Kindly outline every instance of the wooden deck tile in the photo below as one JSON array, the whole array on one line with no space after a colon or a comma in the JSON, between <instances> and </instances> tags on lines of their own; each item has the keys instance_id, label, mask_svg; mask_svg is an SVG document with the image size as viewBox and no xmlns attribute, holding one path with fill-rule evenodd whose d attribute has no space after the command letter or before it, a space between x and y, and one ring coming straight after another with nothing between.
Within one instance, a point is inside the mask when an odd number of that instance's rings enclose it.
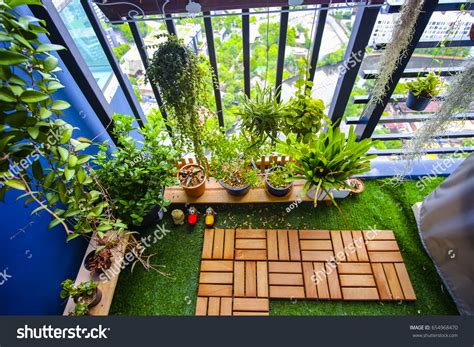
<instances>
[{"instance_id":1,"label":"wooden deck tile","mask_svg":"<svg viewBox=\"0 0 474 347\"><path fill-rule=\"evenodd\" d=\"M215 229L205 229L204 233L203 250L202 255L202 259L212 259L213 248L214 230Z\"/></svg>"},{"instance_id":2,"label":"wooden deck tile","mask_svg":"<svg viewBox=\"0 0 474 347\"><path fill-rule=\"evenodd\" d=\"M266 260L267 257L266 250L241 250L237 249L236 251L235 249L235 259L238 260Z\"/></svg>"},{"instance_id":3,"label":"wooden deck tile","mask_svg":"<svg viewBox=\"0 0 474 347\"><path fill-rule=\"evenodd\" d=\"M371 262L403 262L400 252L396 251L389 251L381 252L383 251L377 252L370 252L369 250L369 257Z\"/></svg>"},{"instance_id":4,"label":"wooden deck tile","mask_svg":"<svg viewBox=\"0 0 474 347\"><path fill-rule=\"evenodd\" d=\"M201 272L200 277L199 283L216 284L232 284L233 282L233 275L230 271L229 273L223 272Z\"/></svg>"},{"instance_id":5,"label":"wooden deck tile","mask_svg":"<svg viewBox=\"0 0 474 347\"><path fill-rule=\"evenodd\" d=\"M278 250L277 231L275 230L267 230L267 234L268 260L278 260Z\"/></svg>"},{"instance_id":6,"label":"wooden deck tile","mask_svg":"<svg viewBox=\"0 0 474 347\"><path fill-rule=\"evenodd\" d=\"M370 251L398 251L399 249L396 241L394 240L382 240L378 241L367 241L367 249Z\"/></svg>"},{"instance_id":7,"label":"wooden deck tile","mask_svg":"<svg viewBox=\"0 0 474 347\"><path fill-rule=\"evenodd\" d=\"M293 261L297 261L301 260L300 245L300 243L297 230L288 230L288 234L290 253L290 259Z\"/></svg>"},{"instance_id":8,"label":"wooden deck tile","mask_svg":"<svg viewBox=\"0 0 474 347\"><path fill-rule=\"evenodd\" d=\"M332 250L332 242L329 240L301 240L300 242L301 250Z\"/></svg>"},{"instance_id":9,"label":"wooden deck tile","mask_svg":"<svg viewBox=\"0 0 474 347\"><path fill-rule=\"evenodd\" d=\"M247 238L245 239L252 238L264 238L266 237L266 233L264 229L236 229L236 238Z\"/></svg>"},{"instance_id":10,"label":"wooden deck tile","mask_svg":"<svg viewBox=\"0 0 474 347\"><path fill-rule=\"evenodd\" d=\"M257 295L257 281L256 262L252 261L248 261L246 262L245 263L245 296L248 297L256 297Z\"/></svg>"},{"instance_id":11,"label":"wooden deck tile","mask_svg":"<svg viewBox=\"0 0 474 347\"><path fill-rule=\"evenodd\" d=\"M354 242L352 238L352 234L351 231L343 230L345 231L341 231L342 241L343 239L344 248L346 255L347 261L352 262L356 262L358 261L357 252L355 248Z\"/></svg>"},{"instance_id":12,"label":"wooden deck tile","mask_svg":"<svg viewBox=\"0 0 474 347\"><path fill-rule=\"evenodd\" d=\"M266 244L267 244L265 239L237 239L235 244L235 248L238 249L261 249L266 250Z\"/></svg>"},{"instance_id":13,"label":"wooden deck tile","mask_svg":"<svg viewBox=\"0 0 474 347\"><path fill-rule=\"evenodd\" d=\"M298 298L304 299L305 297L304 287L302 286L274 286L270 285L270 298L285 298L289 299Z\"/></svg>"},{"instance_id":14,"label":"wooden deck tile","mask_svg":"<svg viewBox=\"0 0 474 347\"><path fill-rule=\"evenodd\" d=\"M341 262L346 261L346 257L343 243L340 231L331 231L331 237L334 250L334 254L336 258L337 262Z\"/></svg>"},{"instance_id":15,"label":"wooden deck tile","mask_svg":"<svg viewBox=\"0 0 474 347\"><path fill-rule=\"evenodd\" d=\"M217 261L209 260L203 260L201 263L201 271L228 272L232 272L233 270L234 262L232 261L221 261L215 260Z\"/></svg>"},{"instance_id":16,"label":"wooden deck tile","mask_svg":"<svg viewBox=\"0 0 474 347\"><path fill-rule=\"evenodd\" d=\"M279 260L290 260L289 255L289 249L288 234L287 230L277 230L278 240L278 244Z\"/></svg>"},{"instance_id":17,"label":"wooden deck tile","mask_svg":"<svg viewBox=\"0 0 474 347\"><path fill-rule=\"evenodd\" d=\"M380 299L383 300L392 300L392 297L389 285L386 278L383 268L382 263L372 263L372 267L377 287L380 295Z\"/></svg>"},{"instance_id":18,"label":"wooden deck tile","mask_svg":"<svg viewBox=\"0 0 474 347\"><path fill-rule=\"evenodd\" d=\"M233 286L232 285L210 284L199 284L198 296L216 296L231 297L232 295L232 290Z\"/></svg>"},{"instance_id":19,"label":"wooden deck tile","mask_svg":"<svg viewBox=\"0 0 474 347\"><path fill-rule=\"evenodd\" d=\"M224 297L222 297L220 303L220 316L232 316L232 310L233 312L232 305L232 298Z\"/></svg>"},{"instance_id":20,"label":"wooden deck tile","mask_svg":"<svg viewBox=\"0 0 474 347\"><path fill-rule=\"evenodd\" d=\"M234 295L237 296L245 296L245 263L241 261L236 261L234 265Z\"/></svg>"},{"instance_id":21,"label":"wooden deck tile","mask_svg":"<svg viewBox=\"0 0 474 347\"><path fill-rule=\"evenodd\" d=\"M397 274L394 265L391 263L384 263L383 266L386 277L392 294L392 298L395 300L403 300L404 298L403 292L399 282Z\"/></svg>"},{"instance_id":22,"label":"wooden deck tile","mask_svg":"<svg viewBox=\"0 0 474 347\"><path fill-rule=\"evenodd\" d=\"M214 232L214 236L213 253L212 258L215 259L223 259L224 243L224 230L222 229L215 229Z\"/></svg>"},{"instance_id":23,"label":"wooden deck tile","mask_svg":"<svg viewBox=\"0 0 474 347\"><path fill-rule=\"evenodd\" d=\"M329 299L330 297L329 291L327 274L325 266L325 263L319 262L314 262L313 265L315 273L316 283L317 290L319 299Z\"/></svg>"},{"instance_id":24,"label":"wooden deck tile","mask_svg":"<svg viewBox=\"0 0 474 347\"><path fill-rule=\"evenodd\" d=\"M306 239L330 239L330 232L327 230L299 230L299 237L301 240Z\"/></svg>"},{"instance_id":25,"label":"wooden deck tile","mask_svg":"<svg viewBox=\"0 0 474 347\"><path fill-rule=\"evenodd\" d=\"M305 261L321 261L325 262L329 261L332 256L333 256L333 252L331 251L302 251L302 260Z\"/></svg>"},{"instance_id":26,"label":"wooden deck tile","mask_svg":"<svg viewBox=\"0 0 474 347\"><path fill-rule=\"evenodd\" d=\"M333 268L328 269L327 273L328 281L328 286L331 299L337 300L342 299L342 295L340 285L339 277L337 271L337 267Z\"/></svg>"},{"instance_id":27,"label":"wooden deck tile","mask_svg":"<svg viewBox=\"0 0 474 347\"><path fill-rule=\"evenodd\" d=\"M402 288L405 299L406 300L416 300L416 296L407 271L405 265L402 263L395 263L394 265L397 273L400 284Z\"/></svg>"},{"instance_id":28,"label":"wooden deck tile","mask_svg":"<svg viewBox=\"0 0 474 347\"><path fill-rule=\"evenodd\" d=\"M370 260L369 259L366 246L365 241L362 234L362 231L358 230L353 230L352 233L353 238L356 249L358 260L360 262L367 262Z\"/></svg>"},{"instance_id":29,"label":"wooden deck tile","mask_svg":"<svg viewBox=\"0 0 474 347\"><path fill-rule=\"evenodd\" d=\"M269 272L272 273L301 273L302 271L301 263L299 262L269 262Z\"/></svg>"},{"instance_id":30,"label":"wooden deck tile","mask_svg":"<svg viewBox=\"0 0 474 347\"><path fill-rule=\"evenodd\" d=\"M371 268L370 263L339 263L337 266L339 274L369 274L373 273Z\"/></svg>"},{"instance_id":31,"label":"wooden deck tile","mask_svg":"<svg viewBox=\"0 0 474 347\"><path fill-rule=\"evenodd\" d=\"M303 274L305 291L306 295L306 298L317 298L317 295L316 284L314 280L315 279L314 275L313 264L312 262L303 262Z\"/></svg>"},{"instance_id":32,"label":"wooden deck tile","mask_svg":"<svg viewBox=\"0 0 474 347\"><path fill-rule=\"evenodd\" d=\"M224 259L228 259L232 260L234 259L235 239L235 230L231 229L225 229L224 253Z\"/></svg>"},{"instance_id":33,"label":"wooden deck tile","mask_svg":"<svg viewBox=\"0 0 474 347\"><path fill-rule=\"evenodd\" d=\"M268 266L267 262L259 262L261 261L257 262L257 296L260 297L268 297Z\"/></svg>"},{"instance_id":34,"label":"wooden deck tile","mask_svg":"<svg viewBox=\"0 0 474 347\"><path fill-rule=\"evenodd\" d=\"M208 303L208 310L207 315L210 316L216 316L220 315L220 297L210 297Z\"/></svg>"},{"instance_id":35,"label":"wooden deck tile","mask_svg":"<svg viewBox=\"0 0 474 347\"><path fill-rule=\"evenodd\" d=\"M395 237L393 231L389 230L364 230L363 232L362 230L365 239L367 240L365 241L376 240L395 240Z\"/></svg>"},{"instance_id":36,"label":"wooden deck tile","mask_svg":"<svg viewBox=\"0 0 474 347\"><path fill-rule=\"evenodd\" d=\"M378 300L379 298L378 293L376 288L360 288L346 287L342 287L342 292L344 300Z\"/></svg>"},{"instance_id":37,"label":"wooden deck tile","mask_svg":"<svg viewBox=\"0 0 474 347\"><path fill-rule=\"evenodd\" d=\"M283 274L273 273L269 275L269 284L272 285L293 285L302 286L303 284L303 276L300 274Z\"/></svg>"},{"instance_id":38,"label":"wooden deck tile","mask_svg":"<svg viewBox=\"0 0 474 347\"><path fill-rule=\"evenodd\" d=\"M197 298L196 307L196 311L195 315L200 316L206 316L207 314L208 298L206 297L199 297Z\"/></svg>"},{"instance_id":39,"label":"wooden deck tile","mask_svg":"<svg viewBox=\"0 0 474 347\"><path fill-rule=\"evenodd\" d=\"M233 308L234 312L236 311L259 312L267 312L269 309L269 300L266 298L235 298L234 301Z\"/></svg>"},{"instance_id":40,"label":"wooden deck tile","mask_svg":"<svg viewBox=\"0 0 474 347\"><path fill-rule=\"evenodd\" d=\"M375 287L375 281L373 275L340 275L340 280L341 286L346 287Z\"/></svg>"},{"instance_id":41,"label":"wooden deck tile","mask_svg":"<svg viewBox=\"0 0 474 347\"><path fill-rule=\"evenodd\" d=\"M196 315L269 315L269 298L290 299L365 300L416 300L415 293L393 232L388 230L367 231L353 230L336 231L320 230L206 229L204 235L198 294L196 305Z\"/></svg>"}]
</instances>

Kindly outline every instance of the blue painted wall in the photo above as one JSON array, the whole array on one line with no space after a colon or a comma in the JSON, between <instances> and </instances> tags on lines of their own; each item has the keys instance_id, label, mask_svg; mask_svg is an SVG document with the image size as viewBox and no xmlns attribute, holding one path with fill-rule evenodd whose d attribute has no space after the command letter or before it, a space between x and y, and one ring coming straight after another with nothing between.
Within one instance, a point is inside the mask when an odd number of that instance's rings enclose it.
<instances>
[{"instance_id":1,"label":"blue painted wall","mask_svg":"<svg viewBox=\"0 0 474 347\"><path fill-rule=\"evenodd\" d=\"M58 226L49 231L47 227L51 219L45 211L32 216L30 212L37 207L33 202L30 207L25 208L22 201L15 202L16 198L21 194L11 190L6 196L6 202L0 206L0 315L19 315L62 314L65 302L59 298L60 282L67 278L75 278L81 263L87 244L85 240L78 238L66 243L66 236L64 230ZM62 83L66 88L57 92L55 98L66 100L73 106L65 112L65 120L81 130L75 130L74 136L83 136L101 142L110 138L74 80L71 74L60 60L60 66L64 72L59 73L59 77ZM130 114L130 110L121 90L114 98L112 103L113 111Z\"/></svg>"}]
</instances>

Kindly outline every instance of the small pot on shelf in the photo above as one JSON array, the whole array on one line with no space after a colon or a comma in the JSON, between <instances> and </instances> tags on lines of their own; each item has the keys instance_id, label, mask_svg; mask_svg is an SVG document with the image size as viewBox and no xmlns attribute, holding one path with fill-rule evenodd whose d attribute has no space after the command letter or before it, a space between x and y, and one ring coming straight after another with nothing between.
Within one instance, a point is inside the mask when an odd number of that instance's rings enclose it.
<instances>
[{"instance_id":1,"label":"small pot on shelf","mask_svg":"<svg viewBox=\"0 0 474 347\"><path fill-rule=\"evenodd\" d=\"M201 165L192 163L194 164L187 164L180 168L177 175L179 181L186 194L191 197L199 197L204 194L205 190L206 177L204 168Z\"/></svg>"},{"instance_id":2,"label":"small pot on shelf","mask_svg":"<svg viewBox=\"0 0 474 347\"><path fill-rule=\"evenodd\" d=\"M412 110L417 111L423 111L428 105L432 99L431 97L427 97L420 95L416 96L410 91L409 91L406 103L406 106Z\"/></svg>"},{"instance_id":3,"label":"small pot on shelf","mask_svg":"<svg viewBox=\"0 0 474 347\"><path fill-rule=\"evenodd\" d=\"M269 169L265 177L265 181L266 187L269 193L275 196L280 197L286 196L290 191L292 189L293 183L294 182L288 182L287 186L285 187L276 187L270 182L269 177L272 173L274 171L277 169L283 169L283 167L281 166L276 166L270 169Z\"/></svg>"},{"instance_id":4,"label":"small pot on shelf","mask_svg":"<svg viewBox=\"0 0 474 347\"><path fill-rule=\"evenodd\" d=\"M96 288L94 292L91 296L83 296L76 298L74 298L74 302L77 304L78 302L84 304L85 304L90 308L98 305L100 302L102 298L102 293L99 288Z\"/></svg>"},{"instance_id":5,"label":"small pot on shelf","mask_svg":"<svg viewBox=\"0 0 474 347\"><path fill-rule=\"evenodd\" d=\"M113 255L110 249L105 249L98 253L94 250L88 253L85 258L83 264L86 269L87 270L96 275L100 274L107 270L111 267L112 263L112 259ZM93 264L95 263L100 264L100 267L95 267Z\"/></svg>"},{"instance_id":6,"label":"small pot on shelf","mask_svg":"<svg viewBox=\"0 0 474 347\"><path fill-rule=\"evenodd\" d=\"M242 196L246 195L249 191L251 187L251 185L246 185L239 187L232 187L226 184L221 180L218 180L219 184L224 188L225 188L228 193L234 196Z\"/></svg>"}]
</instances>

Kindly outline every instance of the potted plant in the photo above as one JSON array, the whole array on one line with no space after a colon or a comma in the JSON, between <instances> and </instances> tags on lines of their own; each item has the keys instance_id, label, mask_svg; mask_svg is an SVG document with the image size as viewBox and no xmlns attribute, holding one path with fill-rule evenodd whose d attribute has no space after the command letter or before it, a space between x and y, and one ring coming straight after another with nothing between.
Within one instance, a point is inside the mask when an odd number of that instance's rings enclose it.
<instances>
[{"instance_id":1,"label":"potted plant","mask_svg":"<svg viewBox=\"0 0 474 347\"><path fill-rule=\"evenodd\" d=\"M89 307L87 304L77 303L75 306L74 311L70 312L69 316L83 316L88 315L89 311Z\"/></svg>"},{"instance_id":2,"label":"potted plant","mask_svg":"<svg viewBox=\"0 0 474 347\"><path fill-rule=\"evenodd\" d=\"M361 179L355 178L351 178L347 180L347 182L351 188L350 194L353 195L359 194L363 192L365 188L365 184L364 183Z\"/></svg>"},{"instance_id":3,"label":"potted plant","mask_svg":"<svg viewBox=\"0 0 474 347\"><path fill-rule=\"evenodd\" d=\"M76 304L82 304L87 306L87 308L93 307L97 305L100 301L102 297L102 294L100 290L97 286L97 283L92 280L83 282L76 286L74 282L70 278L61 283L62 287L60 294L61 298L65 299L69 297L73 299Z\"/></svg>"},{"instance_id":4,"label":"potted plant","mask_svg":"<svg viewBox=\"0 0 474 347\"><path fill-rule=\"evenodd\" d=\"M208 61L205 57L196 55L183 40L179 39L174 35L162 34L155 37L161 42L149 48L156 48L146 74L151 83L158 85L170 118L171 124L176 132L178 140L182 147L194 151L198 164L205 166L205 158L202 144L203 140L202 131L203 125L199 112L200 107L209 105L207 95L212 76Z\"/></svg>"},{"instance_id":5,"label":"potted plant","mask_svg":"<svg viewBox=\"0 0 474 347\"><path fill-rule=\"evenodd\" d=\"M113 118L114 124L114 133L118 140L119 145L116 151L109 155L107 145L103 143L95 161L98 165L97 174L100 181L108 190L111 196L114 208L118 216L125 222L133 225L136 231L154 224L166 209L170 202L164 198L164 188L175 184L175 176L176 170L175 163L178 157L178 152L173 146L169 144L166 132L162 129L155 127L152 120L142 128L137 129L133 124L134 120L133 116L115 114ZM142 140L137 141L131 134L141 135Z\"/></svg>"},{"instance_id":6,"label":"potted plant","mask_svg":"<svg viewBox=\"0 0 474 347\"><path fill-rule=\"evenodd\" d=\"M248 193L251 187L257 184L259 180L256 167L251 163L242 159L236 161L223 164L217 176L219 184L230 194L236 196L242 196Z\"/></svg>"},{"instance_id":7,"label":"potted plant","mask_svg":"<svg viewBox=\"0 0 474 347\"><path fill-rule=\"evenodd\" d=\"M409 90L406 105L409 108L416 111L422 111L426 108L430 101L440 93L443 83L438 76L434 72L430 72L429 74L424 77L418 77L413 81L407 82L407 86Z\"/></svg>"},{"instance_id":8,"label":"potted plant","mask_svg":"<svg viewBox=\"0 0 474 347\"><path fill-rule=\"evenodd\" d=\"M332 189L351 189L346 180L355 175L370 171L370 162L375 156L367 156L367 152L373 144L370 138L357 141L357 136L352 126L350 128L347 134L342 133L339 127L328 123L326 132L321 132L307 143L300 142L292 135L288 138L286 143L281 143L282 150L289 154L295 159L296 163L290 163L293 167L294 172L305 178L306 182L303 188L303 194L307 194L313 199L315 207L317 204L317 200L327 196L339 210L339 208L331 193Z\"/></svg>"},{"instance_id":9,"label":"potted plant","mask_svg":"<svg viewBox=\"0 0 474 347\"><path fill-rule=\"evenodd\" d=\"M274 166L268 170L265 178L265 182L267 189L269 193L275 196L280 197L287 195L291 189L293 184L292 180L293 174L291 167L289 166Z\"/></svg>"},{"instance_id":10,"label":"potted plant","mask_svg":"<svg viewBox=\"0 0 474 347\"><path fill-rule=\"evenodd\" d=\"M310 140L313 134L315 134L321 129L322 121L328 118L324 112L325 108L323 101L319 99L315 99L311 97L311 89L309 88L313 83L303 79L298 79L296 83L297 91L295 97L290 99L288 105L285 109L281 122L281 131L287 136L291 133L295 134L297 139L306 142Z\"/></svg>"},{"instance_id":11,"label":"potted plant","mask_svg":"<svg viewBox=\"0 0 474 347\"><path fill-rule=\"evenodd\" d=\"M238 111L236 115L240 117L242 130L251 141L250 145L258 147L262 146L269 138L273 144L277 139L277 135L280 130L280 126L281 118L286 109L286 105L277 101L275 93L271 87L265 88L261 88L259 84L256 84L255 94L251 99L244 95Z\"/></svg>"},{"instance_id":12,"label":"potted plant","mask_svg":"<svg viewBox=\"0 0 474 347\"><path fill-rule=\"evenodd\" d=\"M188 196L194 197L198 197L202 195L205 191L205 185L206 177L204 168L201 165L192 163L194 164L187 164L183 166L179 169L177 177L182 187Z\"/></svg>"}]
</instances>

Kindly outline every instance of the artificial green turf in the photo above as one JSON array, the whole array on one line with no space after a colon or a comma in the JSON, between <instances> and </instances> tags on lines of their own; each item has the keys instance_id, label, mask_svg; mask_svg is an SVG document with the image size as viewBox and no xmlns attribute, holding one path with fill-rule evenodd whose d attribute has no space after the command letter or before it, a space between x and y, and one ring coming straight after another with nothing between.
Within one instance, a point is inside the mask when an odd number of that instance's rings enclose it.
<instances>
[{"instance_id":1,"label":"artificial green turf","mask_svg":"<svg viewBox=\"0 0 474 347\"><path fill-rule=\"evenodd\" d=\"M418 189L415 182L406 182L396 188L384 181L366 181L366 191L358 196L337 200L348 222L349 229L390 229L394 231L417 296L417 302L355 302L329 301L323 302L304 300L271 300L271 315L451 315L458 314L457 310L428 256L422 247L411 207L414 203L420 201L440 183L440 178L430 182L422 192ZM148 272L137 266L132 273L127 269L122 272L115 294L110 314L115 315L194 315L204 225L202 216L196 228L190 230L188 226L173 227L169 213L165 217L163 224L172 232L149 248L149 252L156 253L153 263L165 265L164 271L168 272L172 278L165 277L153 272ZM259 205L219 205L213 206L217 213L216 228L243 228L346 229L336 208L321 205L314 209L311 203L305 202L290 212L286 213L287 203ZM203 214L206 206L198 206ZM153 232L153 228L142 235Z\"/></svg>"}]
</instances>

